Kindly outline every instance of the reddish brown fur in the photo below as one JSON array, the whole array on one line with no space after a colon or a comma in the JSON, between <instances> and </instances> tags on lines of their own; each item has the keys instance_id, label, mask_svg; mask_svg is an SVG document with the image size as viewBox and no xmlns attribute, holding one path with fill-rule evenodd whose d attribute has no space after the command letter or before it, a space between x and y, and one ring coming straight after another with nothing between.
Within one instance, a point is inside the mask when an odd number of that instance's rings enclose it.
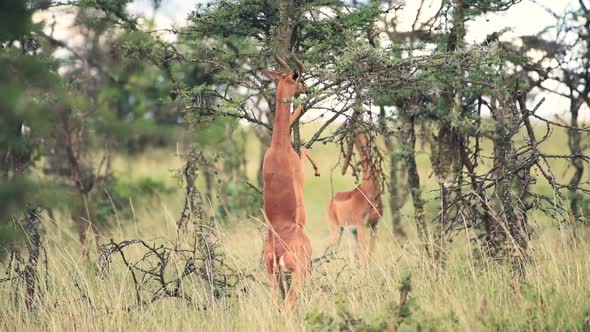
<instances>
[{"instance_id":1,"label":"reddish brown fur","mask_svg":"<svg viewBox=\"0 0 590 332\"><path fill-rule=\"evenodd\" d=\"M306 222L306 216L303 201L304 163L307 156L306 148L301 148L301 157L292 149L290 137L290 125L302 110L297 108L292 118L290 111L290 99L300 93L304 92L306 87L302 80L298 81L293 79L291 72L283 73L268 71L267 75L278 81L276 100L275 122L273 130L271 145L265 155L263 163L264 190L264 211L269 227L268 235L264 247L263 254L274 297L278 300L279 290L284 280L284 272L288 271L292 273L292 283L285 295L285 304L287 311L291 310L300 291L311 269L311 244L303 229Z\"/></svg>"},{"instance_id":2,"label":"reddish brown fur","mask_svg":"<svg viewBox=\"0 0 590 332\"><path fill-rule=\"evenodd\" d=\"M367 261L369 255L373 250L376 234L376 226L383 211L383 207L381 199L380 180L380 174L370 155L370 146L366 134L358 134L355 139L355 146L359 153L361 160L363 171L363 175L362 182L356 188L351 191L336 193L327 206L327 217L330 227L332 245L337 246L340 240L343 228L349 226L356 226L358 244L363 261ZM369 227L371 235L370 247L368 253L365 246L366 227Z\"/></svg>"}]
</instances>

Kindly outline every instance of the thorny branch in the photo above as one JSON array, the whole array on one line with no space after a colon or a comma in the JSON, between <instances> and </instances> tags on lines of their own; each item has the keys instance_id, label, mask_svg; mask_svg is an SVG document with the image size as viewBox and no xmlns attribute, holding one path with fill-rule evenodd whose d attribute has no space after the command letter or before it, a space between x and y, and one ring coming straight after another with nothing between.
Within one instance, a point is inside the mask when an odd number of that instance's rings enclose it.
<instances>
[{"instance_id":1,"label":"thorny branch","mask_svg":"<svg viewBox=\"0 0 590 332\"><path fill-rule=\"evenodd\" d=\"M198 166L206 161L203 155L194 148L188 155L182 173L185 183L185 204L177 224L178 235L174 243L152 243L139 239L116 242L112 240L99 248L100 252L99 263L101 274L106 275L115 255L119 255L123 264L129 272L134 285L136 305L141 305L153 302L165 297L179 298L195 304L195 299L186 290L186 283L204 282L208 293L204 296L207 303L211 303L222 297L230 297L232 290L237 290L241 282L252 276L237 271L225 262L220 243L216 235L216 228L213 218L207 218L202 197L195 184ZM139 257L131 256L132 248L142 253ZM187 230L189 224L193 226L191 231ZM245 291L246 287L239 290Z\"/></svg>"}]
</instances>

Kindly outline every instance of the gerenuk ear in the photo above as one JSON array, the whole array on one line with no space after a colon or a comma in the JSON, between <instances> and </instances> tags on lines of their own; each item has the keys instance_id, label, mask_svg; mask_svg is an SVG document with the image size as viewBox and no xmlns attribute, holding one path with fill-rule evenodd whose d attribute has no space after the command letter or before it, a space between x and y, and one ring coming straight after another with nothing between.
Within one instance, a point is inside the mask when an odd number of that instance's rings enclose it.
<instances>
[{"instance_id":1,"label":"gerenuk ear","mask_svg":"<svg viewBox=\"0 0 590 332\"><path fill-rule=\"evenodd\" d=\"M268 70L264 70L264 74L270 78L276 81L280 80L281 76L281 73L278 72L273 70L267 69Z\"/></svg>"}]
</instances>

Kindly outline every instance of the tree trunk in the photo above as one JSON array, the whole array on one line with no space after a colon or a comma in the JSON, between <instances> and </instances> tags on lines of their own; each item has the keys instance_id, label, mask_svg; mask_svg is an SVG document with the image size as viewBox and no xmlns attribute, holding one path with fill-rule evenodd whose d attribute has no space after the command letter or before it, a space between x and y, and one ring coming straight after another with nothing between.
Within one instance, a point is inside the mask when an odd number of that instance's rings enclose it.
<instances>
[{"instance_id":1,"label":"tree trunk","mask_svg":"<svg viewBox=\"0 0 590 332\"><path fill-rule=\"evenodd\" d=\"M406 200L407 194L402 176L402 172L406 170L404 168L399 162L399 158L396 154L396 150L391 137L387 132L386 118L384 106L380 106L380 118L379 118L381 130L384 137L385 144L390 156L389 192L389 203L392 219L392 228L395 235L402 238L406 238L407 235L401 223L401 210Z\"/></svg>"},{"instance_id":2,"label":"tree trunk","mask_svg":"<svg viewBox=\"0 0 590 332\"><path fill-rule=\"evenodd\" d=\"M97 236L96 227L93 223L94 222L93 209L89 206L92 202L87 198L94 185L95 175L90 167L83 168L82 159L82 152L83 142L81 142L81 130L70 123L72 114L70 108L60 114L61 123L64 136L64 145L72 181L79 193L82 200L81 205L78 209L76 215L76 219L79 224L79 238L82 249L83 256L88 257L87 238L87 232L90 227Z\"/></svg>"},{"instance_id":3,"label":"tree trunk","mask_svg":"<svg viewBox=\"0 0 590 332\"><path fill-rule=\"evenodd\" d=\"M399 161L393 150L390 150L390 198L389 196L390 209L392 216L392 226L394 234L402 238L406 238L407 235L402 225L401 210L406 200L407 192L402 184L403 180L400 175L404 170L403 165L400 165Z\"/></svg>"},{"instance_id":4,"label":"tree trunk","mask_svg":"<svg viewBox=\"0 0 590 332\"><path fill-rule=\"evenodd\" d=\"M35 294L38 277L37 268L41 244L41 237L40 230L41 228L39 214L41 213L41 209L37 208L32 208L27 211L24 227L23 228L28 239L27 247L29 256L28 261L24 270L25 292L25 305L28 310L34 310Z\"/></svg>"},{"instance_id":5,"label":"tree trunk","mask_svg":"<svg viewBox=\"0 0 590 332\"><path fill-rule=\"evenodd\" d=\"M568 130L568 140L570 152L574 156L570 159L570 163L574 169L574 173L571 178L568 187L570 195L570 208L573 222L580 222L582 218L580 203L581 196L578 190L584 171L584 162L582 158L581 133L577 128L579 128L578 120L581 103L579 99L571 99L570 102L571 126Z\"/></svg>"},{"instance_id":6,"label":"tree trunk","mask_svg":"<svg viewBox=\"0 0 590 332\"><path fill-rule=\"evenodd\" d=\"M420 241L422 241L427 256L430 257L430 238L428 234L428 230L426 225L424 211L424 203L421 195L420 178L418 173L415 152L416 140L414 124L414 115L405 110L402 110L402 130L403 158L405 162L408 175L408 181L414 209L417 231Z\"/></svg>"},{"instance_id":7,"label":"tree trunk","mask_svg":"<svg viewBox=\"0 0 590 332\"><path fill-rule=\"evenodd\" d=\"M496 193L501 207L500 224L506 234L507 240L510 248L515 270L522 272L522 264L525 258L528 241L522 219L518 217L515 211L516 202L513 197L512 186L514 175L512 174L513 164L512 156L513 146L512 136L514 135L513 127L513 103L511 98L507 98L508 102L505 100L501 102L500 107L496 110L495 115L494 160L494 174L496 181Z\"/></svg>"},{"instance_id":8,"label":"tree trunk","mask_svg":"<svg viewBox=\"0 0 590 332\"><path fill-rule=\"evenodd\" d=\"M442 96L444 107L449 113L442 119L435 146L432 147L431 161L440 189L440 207L438 221L434 235L434 244L433 251L435 260L443 267L446 260L446 233L452 218L448 209L448 204L451 200L452 193L459 189L454 190L450 187L460 188L457 182L461 175L462 166L461 155L461 148L462 135L459 128L452 122L461 117L462 105L462 90L460 85L456 86L451 85L449 90L456 90L451 93L447 93ZM453 25L447 40L447 51L454 52L464 48L465 28L464 5L463 0L453 0Z\"/></svg>"},{"instance_id":9,"label":"tree trunk","mask_svg":"<svg viewBox=\"0 0 590 332\"><path fill-rule=\"evenodd\" d=\"M196 187L195 181L197 177L198 165L203 163L205 159L201 153L194 149L192 149L183 168L183 175L185 183L185 201L182 213L177 223L177 235L187 231L187 227L190 222L193 226L195 243L198 243L198 249L202 258L202 263L199 268L201 278L207 283L209 296L209 300L212 302L216 300L219 294L219 290L216 284L216 278L218 250L219 245L216 237L214 233L215 226L215 219L207 217L203 202L203 197Z\"/></svg>"}]
</instances>

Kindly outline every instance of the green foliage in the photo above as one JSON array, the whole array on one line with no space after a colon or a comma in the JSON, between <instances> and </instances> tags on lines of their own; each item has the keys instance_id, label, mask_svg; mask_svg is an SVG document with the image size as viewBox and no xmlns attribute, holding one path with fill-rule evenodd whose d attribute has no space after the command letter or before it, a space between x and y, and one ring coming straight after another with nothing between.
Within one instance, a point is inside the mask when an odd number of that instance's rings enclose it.
<instances>
[{"instance_id":1,"label":"green foliage","mask_svg":"<svg viewBox=\"0 0 590 332\"><path fill-rule=\"evenodd\" d=\"M442 319L455 319L452 317L445 317L435 318L419 312L416 302L414 298L409 297L412 288L410 274L405 274L401 276L399 289L400 295L400 303L396 304L392 301L387 307L386 312L379 314L375 320L369 321L364 317L359 317L350 312L347 306L345 298L341 293L337 294L335 303L336 307L335 317L315 309L312 310L307 313L305 319L312 331L382 331L386 330L391 331L406 331L427 330L432 331L436 330L437 322Z\"/></svg>"},{"instance_id":2,"label":"green foliage","mask_svg":"<svg viewBox=\"0 0 590 332\"><path fill-rule=\"evenodd\" d=\"M227 38L231 36L251 37L262 40L268 40L272 29L278 20L278 10L268 1L246 0L247 1L226 0L222 0L203 4L198 4L196 10L191 14L189 18L193 23L190 29L193 33L201 34L206 37L218 37Z\"/></svg>"},{"instance_id":3,"label":"green foliage","mask_svg":"<svg viewBox=\"0 0 590 332\"><path fill-rule=\"evenodd\" d=\"M258 214L263 203L263 199L262 194L245 182L241 182L228 182L221 188L222 192L219 194L225 197L222 198L227 202L225 206L223 205L218 206L217 213L219 217L224 218L228 216L228 212L235 216L241 217L254 215Z\"/></svg>"},{"instance_id":4,"label":"green foliage","mask_svg":"<svg viewBox=\"0 0 590 332\"><path fill-rule=\"evenodd\" d=\"M0 122L0 148L5 153L9 151L22 156L31 153L31 137L24 137L21 132L22 124L35 130L31 133L35 136L47 126L45 122L47 115L45 95L59 79L53 72L55 68L54 63L48 58L41 56L30 56L23 53L20 49L13 47L0 48L0 65L3 69L0 73L0 88L4 96L0 100L0 109L2 113L2 122Z\"/></svg>"},{"instance_id":5,"label":"green foliage","mask_svg":"<svg viewBox=\"0 0 590 332\"><path fill-rule=\"evenodd\" d=\"M39 142L47 128L47 118L52 106L51 99L59 95L60 80L55 71L57 62L37 51L38 45L32 34L41 29L41 25L32 24L32 14L48 3L37 1L25 1L3 0L0 4L0 66L0 90L2 94L0 101L0 113L2 118L0 122L0 245L17 234L12 227L14 217L21 214L29 205L39 203L39 184L27 175L27 169L37 159Z\"/></svg>"},{"instance_id":6,"label":"green foliage","mask_svg":"<svg viewBox=\"0 0 590 332\"><path fill-rule=\"evenodd\" d=\"M193 135L193 141L200 147L205 148L209 148L213 151L217 150L217 146L227 143L229 137L230 139L233 130L227 128L235 128L239 125L237 119L225 118L220 118L213 121L205 121L194 124L195 128Z\"/></svg>"},{"instance_id":7,"label":"green foliage","mask_svg":"<svg viewBox=\"0 0 590 332\"><path fill-rule=\"evenodd\" d=\"M35 28L32 22L32 13L42 5L46 5L46 1L1 0L0 3L0 28L0 42L18 40Z\"/></svg>"},{"instance_id":8,"label":"green foliage","mask_svg":"<svg viewBox=\"0 0 590 332\"><path fill-rule=\"evenodd\" d=\"M73 198L68 195L70 192L49 181L36 180L32 178L23 176L18 176L3 180L0 178L0 221L0 259L4 258L9 250L23 244L21 241L26 239L21 223L26 211L32 207L41 207L42 209L57 208L68 208Z\"/></svg>"},{"instance_id":9,"label":"green foliage","mask_svg":"<svg viewBox=\"0 0 590 332\"><path fill-rule=\"evenodd\" d=\"M242 100L235 100L238 94L225 90L223 86L227 84L228 88L236 90L240 87L254 88L246 82L259 79L258 75L262 68L274 65L269 53L271 35L278 22L278 12L271 1L235 1L222 0L200 5L190 16L191 24L181 36L182 43L191 47L197 59L203 58L210 65L203 69L211 75L208 82L195 82L187 85L189 89L198 84L207 83L207 88L201 86L201 91L217 97L223 96L226 103L222 110L235 112L242 107ZM314 11L322 6L328 15L301 15L291 41L292 46L301 60L315 66L322 68L348 53L348 46L355 42L362 43L368 30L371 30L378 16L382 13L377 3L357 8L351 7L340 1L306 1L306 10ZM230 92L232 98L226 98L225 92ZM265 89L266 85L254 89ZM313 93L311 88L307 94ZM204 107L210 109L211 104ZM209 59L216 59L213 63Z\"/></svg>"},{"instance_id":10,"label":"green foliage","mask_svg":"<svg viewBox=\"0 0 590 332\"><path fill-rule=\"evenodd\" d=\"M586 332L590 331L590 308L587 308L583 313L581 317L575 322L576 328L578 330Z\"/></svg>"},{"instance_id":11,"label":"green foliage","mask_svg":"<svg viewBox=\"0 0 590 332\"><path fill-rule=\"evenodd\" d=\"M343 3L337 4L333 4L331 8L335 13L328 18L319 20L310 19L306 17L302 18L300 42L303 49L306 50L306 57L313 63L320 63L332 60L336 57L342 57L342 60L351 59L348 53L350 45L356 43L366 43L366 33L374 29L373 25L382 12L377 1L369 3L371 4L354 9L348 8Z\"/></svg>"},{"instance_id":12,"label":"green foliage","mask_svg":"<svg viewBox=\"0 0 590 332\"><path fill-rule=\"evenodd\" d=\"M382 331L386 330L390 328L387 317L390 317L390 313L385 314L382 319L376 322L369 322L365 319L354 315L348 310L345 299L342 294L338 294L336 301L336 315L332 316L315 309L313 309L306 314L305 320L310 327L311 331L361 331L365 332Z\"/></svg>"},{"instance_id":13,"label":"green foliage","mask_svg":"<svg viewBox=\"0 0 590 332\"><path fill-rule=\"evenodd\" d=\"M372 320L368 320L367 317L360 317L351 313L347 306L345 297L340 293L336 295L335 310L335 316L330 315L315 309L313 309L307 313L305 319L312 331L420 331L424 330L429 331L436 331L443 320L456 323L456 319L452 313L437 317L420 310L416 303L416 299L408 295L412 289L411 282L411 275L408 273L401 275L399 288L400 298L400 302L396 304L394 301L389 302L385 311L379 314Z\"/></svg>"},{"instance_id":14,"label":"green foliage","mask_svg":"<svg viewBox=\"0 0 590 332\"><path fill-rule=\"evenodd\" d=\"M505 11L514 5L523 1L521 0L464 0L465 14L466 17L471 18L484 14L492 12L496 12Z\"/></svg>"},{"instance_id":15,"label":"green foliage","mask_svg":"<svg viewBox=\"0 0 590 332\"><path fill-rule=\"evenodd\" d=\"M578 199L579 209L579 215L581 216L582 220L585 224L590 224L590 195L580 192L574 192L568 191L568 197L570 201L573 199ZM548 190L553 189L549 187L550 188L545 188Z\"/></svg>"},{"instance_id":16,"label":"green foliage","mask_svg":"<svg viewBox=\"0 0 590 332\"><path fill-rule=\"evenodd\" d=\"M193 135L193 141L198 148L209 156L205 172L209 172L208 176L216 180L215 188L208 188L215 191L218 199L217 212L222 219L231 215L235 217L243 217L258 214L262 203L262 196L248 182L248 177L246 173L246 146L248 139L246 130L242 128L236 119L221 118L216 120L195 124L196 129Z\"/></svg>"},{"instance_id":17,"label":"green foliage","mask_svg":"<svg viewBox=\"0 0 590 332\"><path fill-rule=\"evenodd\" d=\"M150 177L143 177L133 182L125 180L119 177L113 177L97 192L97 196L94 200L95 206L96 220L98 224L105 225L116 215L119 221L123 221L132 219L132 209L130 203L131 200L145 203L147 199L157 198L172 193L175 189L167 187L164 183Z\"/></svg>"},{"instance_id":18,"label":"green foliage","mask_svg":"<svg viewBox=\"0 0 590 332\"><path fill-rule=\"evenodd\" d=\"M0 211L0 215L4 218L8 218L22 211L22 205L26 200L31 191L34 189L34 185L29 179L18 177L7 180L1 182L0 189Z\"/></svg>"},{"instance_id":19,"label":"green foliage","mask_svg":"<svg viewBox=\"0 0 590 332\"><path fill-rule=\"evenodd\" d=\"M166 187L164 183L157 181L153 178L149 177L143 177L138 180L137 185L137 192L141 195L157 195L169 193L173 190L167 187Z\"/></svg>"},{"instance_id":20,"label":"green foliage","mask_svg":"<svg viewBox=\"0 0 590 332\"><path fill-rule=\"evenodd\" d=\"M178 136L179 126L181 122L181 114L174 105L167 104L165 100L173 88L173 83L166 68L160 68L160 60L166 56L167 45L150 34L137 31L123 33L112 41L117 45L115 49L116 61L111 70L115 80L103 80L95 102L100 110L96 125L97 133L106 138L109 143L119 148L125 148L130 152L142 151L146 146L169 146Z\"/></svg>"},{"instance_id":21,"label":"green foliage","mask_svg":"<svg viewBox=\"0 0 590 332\"><path fill-rule=\"evenodd\" d=\"M132 0L79 0L76 5L81 8L86 9L90 8L107 14L107 20L116 25L120 26L125 29L132 30L137 30L137 24L136 19L128 14L126 8L128 4L132 2Z\"/></svg>"}]
</instances>

